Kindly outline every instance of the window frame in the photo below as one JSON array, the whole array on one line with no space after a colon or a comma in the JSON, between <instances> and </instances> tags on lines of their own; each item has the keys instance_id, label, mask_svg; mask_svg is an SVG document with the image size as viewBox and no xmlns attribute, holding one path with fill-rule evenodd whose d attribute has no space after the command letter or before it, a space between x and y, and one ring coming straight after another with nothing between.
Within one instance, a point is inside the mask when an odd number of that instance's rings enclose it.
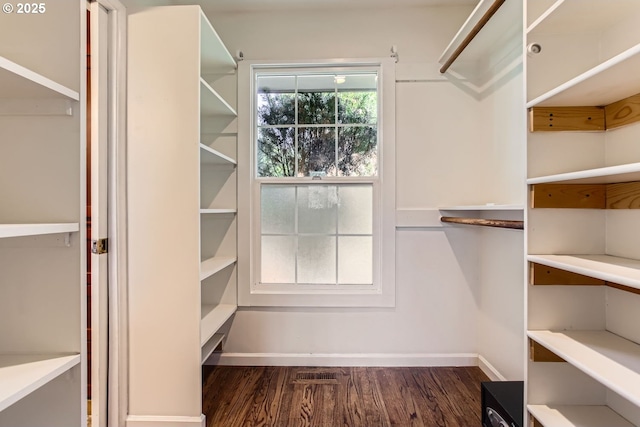
<instances>
[{"instance_id":1,"label":"window frame","mask_svg":"<svg viewBox=\"0 0 640 427\"><path fill-rule=\"evenodd\" d=\"M240 306L305 307L395 307L395 62L391 57L374 59L293 61L242 61L238 67L238 215L238 300ZM310 177L259 177L257 173L256 136L256 73L263 71L311 71L311 69L349 72L376 69L378 73L378 170L377 175L364 177L324 177L320 180L315 180ZM266 284L256 283L260 273L261 208L260 195L262 185L279 184L298 184L347 185L358 183L372 183L373 190L373 285L358 286L350 285L323 285L319 286Z\"/></svg>"}]
</instances>

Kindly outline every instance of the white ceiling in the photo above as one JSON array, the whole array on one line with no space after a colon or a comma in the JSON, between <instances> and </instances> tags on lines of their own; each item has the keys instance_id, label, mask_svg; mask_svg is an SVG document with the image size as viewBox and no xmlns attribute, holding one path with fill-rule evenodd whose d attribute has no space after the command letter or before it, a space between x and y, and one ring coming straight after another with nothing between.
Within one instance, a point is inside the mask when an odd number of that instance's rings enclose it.
<instances>
[{"instance_id":1,"label":"white ceiling","mask_svg":"<svg viewBox=\"0 0 640 427\"><path fill-rule=\"evenodd\" d=\"M477 4L478 0L121 0L125 5L131 8L173 4L199 4L205 10L209 12L253 11L306 9L341 8L386 8L416 6L467 6Z\"/></svg>"}]
</instances>

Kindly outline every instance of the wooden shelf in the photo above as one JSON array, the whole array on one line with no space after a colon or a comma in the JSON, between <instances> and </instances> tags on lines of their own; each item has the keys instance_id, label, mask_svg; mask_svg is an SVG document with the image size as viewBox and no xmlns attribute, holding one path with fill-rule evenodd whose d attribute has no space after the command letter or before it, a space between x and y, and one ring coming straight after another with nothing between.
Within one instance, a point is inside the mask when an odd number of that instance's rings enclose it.
<instances>
[{"instance_id":1,"label":"wooden shelf","mask_svg":"<svg viewBox=\"0 0 640 427\"><path fill-rule=\"evenodd\" d=\"M0 98L5 99L38 99L59 98L77 101L80 99L79 93L55 82L43 76L0 56Z\"/></svg>"},{"instance_id":2,"label":"wooden shelf","mask_svg":"<svg viewBox=\"0 0 640 427\"><path fill-rule=\"evenodd\" d=\"M237 116L235 109L228 104L204 79L200 78L201 107L200 111L202 116Z\"/></svg>"},{"instance_id":3,"label":"wooden shelf","mask_svg":"<svg viewBox=\"0 0 640 427\"><path fill-rule=\"evenodd\" d=\"M628 400L635 405L640 405L640 345L606 331L560 331L536 330L527 332L528 336L603 385Z\"/></svg>"},{"instance_id":4,"label":"wooden shelf","mask_svg":"<svg viewBox=\"0 0 640 427\"><path fill-rule=\"evenodd\" d=\"M200 273L200 280L203 280L213 275L236 262L236 257L214 257L201 262Z\"/></svg>"},{"instance_id":5,"label":"wooden shelf","mask_svg":"<svg viewBox=\"0 0 640 427\"><path fill-rule=\"evenodd\" d=\"M630 16L633 12L638 12L638 5L637 0L609 0L605 2L601 0L557 0L527 28L527 35L546 34L563 34L594 33L599 32ZM581 19L575 19L577 15Z\"/></svg>"},{"instance_id":6,"label":"wooden shelf","mask_svg":"<svg viewBox=\"0 0 640 427\"><path fill-rule=\"evenodd\" d=\"M201 363L203 363L209 358L216 348L217 348L224 338L224 334L220 333L215 333L207 342L201 349Z\"/></svg>"},{"instance_id":7,"label":"wooden shelf","mask_svg":"<svg viewBox=\"0 0 640 427\"><path fill-rule=\"evenodd\" d=\"M200 144L201 156L200 155L201 163L208 164L216 164L224 165L226 164L235 165L238 163L230 157L223 154L218 151L211 148L203 144Z\"/></svg>"},{"instance_id":8,"label":"wooden shelf","mask_svg":"<svg viewBox=\"0 0 640 427\"><path fill-rule=\"evenodd\" d=\"M543 426L548 427L634 427L633 425L608 407L597 405L592 406L580 405L528 405L527 408L530 414L534 416Z\"/></svg>"},{"instance_id":9,"label":"wooden shelf","mask_svg":"<svg viewBox=\"0 0 640 427\"><path fill-rule=\"evenodd\" d=\"M617 257L608 255L527 255L527 261L536 263L574 273L638 289L640 289L640 261L638 260Z\"/></svg>"},{"instance_id":10,"label":"wooden shelf","mask_svg":"<svg viewBox=\"0 0 640 427\"><path fill-rule=\"evenodd\" d=\"M216 305L203 305L201 308L201 326L200 330L201 338L201 346L204 346L219 329L237 310L237 306L229 304L220 304Z\"/></svg>"},{"instance_id":11,"label":"wooden shelf","mask_svg":"<svg viewBox=\"0 0 640 427\"><path fill-rule=\"evenodd\" d=\"M0 355L0 412L19 400L80 363L81 357L77 354L64 356L56 355Z\"/></svg>"},{"instance_id":12,"label":"wooden shelf","mask_svg":"<svg viewBox=\"0 0 640 427\"><path fill-rule=\"evenodd\" d=\"M229 52L217 33L214 28L201 10L200 34L201 40L201 72L205 73L210 71L229 70L234 70L237 66L233 57Z\"/></svg>"},{"instance_id":13,"label":"wooden shelf","mask_svg":"<svg viewBox=\"0 0 640 427\"><path fill-rule=\"evenodd\" d=\"M438 209L441 211L524 211L524 205L492 204L487 204L485 205L463 205L457 206L439 207Z\"/></svg>"},{"instance_id":14,"label":"wooden shelf","mask_svg":"<svg viewBox=\"0 0 640 427\"><path fill-rule=\"evenodd\" d=\"M640 43L591 69L537 97L526 104L527 108L538 106L604 106L636 94L640 92L640 81L637 77L637 71L640 67Z\"/></svg>"},{"instance_id":15,"label":"wooden shelf","mask_svg":"<svg viewBox=\"0 0 640 427\"><path fill-rule=\"evenodd\" d=\"M52 223L50 224L0 224L0 238L19 237L39 235L62 233L79 232L79 223Z\"/></svg>"},{"instance_id":16,"label":"wooden shelf","mask_svg":"<svg viewBox=\"0 0 640 427\"><path fill-rule=\"evenodd\" d=\"M570 184L604 184L624 182L640 181L640 163L631 163L622 165L565 173L526 179L528 184L554 183L554 182Z\"/></svg>"},{"instance_id":17,"label":"wooden shelf","mask_svg":"<svg viewBox=\"0 0 640 427\"><path fill-rule=\"evenodd\" d=\"M200 209L200 213L203 214L227 214L231 213L235 214L238 210L231 208L222 208L220 209Z\"/></svg>"}]
</instances>

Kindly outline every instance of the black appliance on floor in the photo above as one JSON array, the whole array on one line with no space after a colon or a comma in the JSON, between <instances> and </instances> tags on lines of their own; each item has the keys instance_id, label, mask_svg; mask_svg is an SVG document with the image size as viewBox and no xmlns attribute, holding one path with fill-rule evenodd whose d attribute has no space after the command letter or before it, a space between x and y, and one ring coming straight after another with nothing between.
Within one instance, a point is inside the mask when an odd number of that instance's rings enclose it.
<instances>
[{"instance_id":1,"label":"black appliance on floor","mask_svg":"<svg viewBox=\"0 0 640 427\"><path fill-rule=\"evenodd\" d=\"M482 427L522 427L523 419L524 381L497 381L495 382L481 382Z\"/></svg>"}]
</instances>

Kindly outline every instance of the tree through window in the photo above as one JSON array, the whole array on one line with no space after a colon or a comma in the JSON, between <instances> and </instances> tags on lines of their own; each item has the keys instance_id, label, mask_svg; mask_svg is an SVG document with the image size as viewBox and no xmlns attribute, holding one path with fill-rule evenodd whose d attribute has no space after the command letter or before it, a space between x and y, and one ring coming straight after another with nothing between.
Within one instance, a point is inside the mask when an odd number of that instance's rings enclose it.
<instances>
[{"instance_id":1,"label":"tree through window","mask_svg":"<svg viewBox=\"0 0 640 427\"><path fill-rule=\"evenodd\" d=\"M329 73L289 75L258 75L257 80L257 176L262 177L294 177L325 176L334 177L377 176L378 142L378 107L377 72L347 74Z\"/></svg>"}]
</instances>

